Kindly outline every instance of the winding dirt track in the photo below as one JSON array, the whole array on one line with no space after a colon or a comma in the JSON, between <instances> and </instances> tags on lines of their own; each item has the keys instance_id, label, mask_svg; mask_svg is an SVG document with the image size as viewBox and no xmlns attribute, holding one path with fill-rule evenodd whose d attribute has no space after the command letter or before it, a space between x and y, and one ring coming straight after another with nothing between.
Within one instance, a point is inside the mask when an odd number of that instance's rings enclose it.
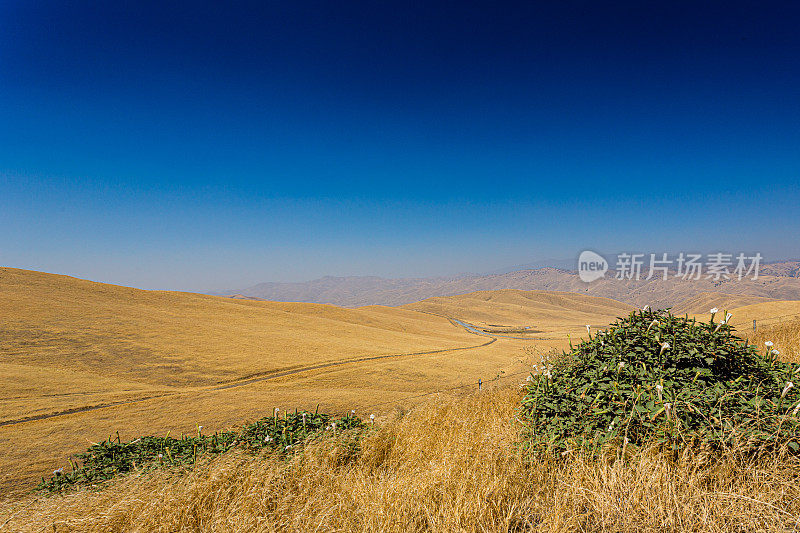
<instances>
[{"instance_id":1,"label":"winding dirt track","mask_svg":"<svg viewBox=\"0 0 800 533\"><path fill-rule=\"evenodd\" d=\"M334 361L290 369L267 372L252 375L233 381L200 388L150 395L132 399L74 408L61 411L0 422L0 427L47 419L135 403L182 394L225 390L249 385L254 383L266 381L301 373L333 367L383 359L429 355L475 349L487 346L495 342L498 338L494 337L488 341L478 345L463 347L416 352L362 357Z\"/></svg>"}]
</instances>

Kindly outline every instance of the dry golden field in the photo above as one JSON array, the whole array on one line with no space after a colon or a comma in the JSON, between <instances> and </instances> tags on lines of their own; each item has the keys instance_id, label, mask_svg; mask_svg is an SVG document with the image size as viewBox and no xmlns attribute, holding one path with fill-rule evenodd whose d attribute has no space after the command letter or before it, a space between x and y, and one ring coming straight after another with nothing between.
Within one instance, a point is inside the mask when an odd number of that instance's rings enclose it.
<instances>
[{"instance_id":1,"label":"dry golden field","mask_svg":"<svg viewBox=\"0 0 800 533\"><path fill-rule=\"evenodd\" d=\"M397 308L374 306L346 309L326 305L265 302L170 292L140 290L15 269L0 269L0 407L0 489L7 498L0 508L0 522L6 530L106 531L151 530L307 530L309 526L343 531L648 530L780 530L797 517L796 464L783 460L743 466L733 457L714 469L691 461L671 466L652 455L640 454L623 463L596 463L578 458L562 463L530 463L514 451L519 386L537 354L566 346L568 336L585 335L585 324L601 328L631 309L623 303L578 294L531 291L487 291L446 298L435 298ZM378 415L378 431L365 442L365 454L354 463L342 463L333 442L324 443L286 465L276 460L253 460L234 455L218 459L187 474L136 475L113 483L102 492L81 491L63 498L26 495L38 477L66 464L67 457L119 430L122 440L141 435L221 430L271 413L273 409L315 409ZM799 360L800 302L768 301L733 309L733 324L760 346L770 339L785 358ZM490 330L530 328L523 339L469 333L445 317L457 318ZM743 303L738 297L723 301L700 295L691 302L702 319L709 318L701 306ZM480 394L475 391L478 377L488 384ZM752 335L753 317L762 325Z\"/></svg>"},{"instance_id":2,"label":"dry golden field","mask_svg":"<svg viewBox=\"0 0 800 533\"><path fill-rule=\"evenodd\" d=\"M710 309L715 307L721 310L730 310L748 305L773 301L773 299L761 296L755 296L736 294L729 294L714 292L702 292L683 301L672 308L673 313L677 315L687 314L694 315L701 315L705 313Z\"/></svg>"},{"instance_id":3,"label":"dry golden field","mask_svg":"<svg viewBox=\"0 0 800 533\"><path fill-rule=\"evenodd\" d=\"M0 505L0 523L15 531L105 532L116 531L254 531L421 532L425 531L656 532L667 531L772 532L796 530L800 521L799 462L787 457L746 461L731 451L716 462L705 462L690 453L673 462L647 450L627 454L623 461L613 453L604 461L574 455L560 460L527 457L516 444L520 426L515 417L521 396L517 383L491 390L433 397L406 413L392 412L362 442L361 453L354 457L334 440L323 440L288 461L268 456L253 457L237 454L222 456L185 472L159 472L133 475L114 482L101 491L83 490L59 497L33 496Z\"/></svg>"},{"instance_id":4,"label":"dry golden field","mask_svg":"<svg viewBox=\"0 0 800 533\"><path fill-rule=\"evenodd\" d=\"M433 297L416 303L404 305L403 308L444 316L455 317L484 328L514 328L529 327L532 331L531 338L548 338L557 335L564 337L568 334L576 334L585 333L585 325L604 326L634 309L630 306L610 299L588 296L580 294L549 291L528 291L507 289L505 290L481 291L450 297Z\"/></svg>"},{"instance_id":5,"label":"dry golden field","mask_svg":"<svg viewBox=\"0 0 800 533\"><path fill-rule=\"evenodd\" d=\"M539 333L531 341L475 335L439 316L407 309L376 306L348 310L329 305L256 301L163 291L147 291L4 267L0 271L0 489L7 494L28 490L39 477L66 463L67 457L118 431L123 439L145 434L190 433L200 424L214 432L270 413L273 407L346 411L387 413L399 403L413 402L432 391L462 386L475 387L477 381L525 371L530 353L565 346L568 332L580 335L586 323L604 324L627 311L627 306L607 300L581 296L517 291L501 295L503 322L524 323L534 316ZM499 308L496 301L480 297L471 302L473 314L488 317ZM569 310L573 299L583 306L582 311ZM452 311L469 311L461 301Z\"/></svg>"},{"instance_id":6,"label":"dry golden field","mask_svg":"<svg viewBox=\"0 0 800 533\"><path fill-rule=\"evenodd\" d=\"M711 305L718 308L717 320L724 319L726 311L732 314L730 322L736 330L738 335L747 339L762 350L766 350L765 342L772 342L772 348L779 350L781 359L789 361L800 361L800 301L788 300L784 301L769 301L741 306L735 308ZM699 310L695 316L699 320L709 320L709 309ZM752 328L754 319L756 323L756 331Z\"/></svg>"}]
</instances>

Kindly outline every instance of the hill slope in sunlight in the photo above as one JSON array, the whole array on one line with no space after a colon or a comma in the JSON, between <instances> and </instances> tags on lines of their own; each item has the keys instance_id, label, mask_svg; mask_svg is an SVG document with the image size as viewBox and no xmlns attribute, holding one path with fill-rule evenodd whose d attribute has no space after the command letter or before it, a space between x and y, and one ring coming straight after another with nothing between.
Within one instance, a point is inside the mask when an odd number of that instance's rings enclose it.
<instances>
[{"instance_id":1,"label":"hill slope in sunlight","mask_svg":"<svg viewBox=\"0 0 800 533\"><path fill-rule=\"evenodd\" d=\"M405 309L375 306L355 310L320 304L266 302L166 291L147 291L13 268L0 269L0 492L27 491L35 480L86 447L87 441L98 441L117 431L128 440L140 435L191 432L201 425L212 432L269 414L274 407L345 412L356 409L380 413L409 398L416 398L443 388L470 386L480 378L521 371L524 343L510 339L497 340L472 334L441 317Z\"/></svg>"},{"instance_id":2,"label":"hill slope in sunlight","mask_svg":"<svg viewBox=\"0 0 800 533\"><path fill-rule=\"evenodd\" d=\"M610 299L565 292L545 291L528 291L507 289L492 291L479 291L457 296L429 298L420 302L404 305L403 308L457 318L488 327L502 327L527 326L534 330L549 331L568 325L582 327L586 324L605 325L620 316L626 315L633 307Z\"/></svg>"},{"instance_id":3,"label":"hill slope in sunlight","mask_svg":"<svg viewBox=\"0 0 800 533\"><path fill-rule=\"evenodd\" d=\"M98 374L104 377L153 385L198 385L215 383L253 374L273 371L346 357L445 348L469 344L474 338L439 318L396 308L344 309L328 305L252 301L177 292L148 291L81 280L70 277L6 268L0 270L0 313L2 317L2 365L23 365L32 369Z\"/></svg>"},{"instance_id":4,"label":"hill slope in sunlight","mask_svg":"<svg viewBox=\"0 0 800 533\"><path fill-rule=\"evenodd\" d=\"M710 292L702 292L694 296L688 298L671 309L674 314L702 314L715 307L721 310L728 310L749 305L773 301L773 299L767 297L738 294L730 294Z\"/></svg>"},{"instance_id":5,"label":"hill slope in sunlight","mask_svg":"<svg viewBox=\"0 0 800 533\"><path fill-rule=\"evenodd\" d=\"M747 305L735 308L731 311L732 315L731 322L734 326L741 331L752 329L752 323L755 319L759 328L779 324L785 322L792 322L800 320L800 300L782 300L778 301L769 301Z\"/></svg>"}]
</instances>

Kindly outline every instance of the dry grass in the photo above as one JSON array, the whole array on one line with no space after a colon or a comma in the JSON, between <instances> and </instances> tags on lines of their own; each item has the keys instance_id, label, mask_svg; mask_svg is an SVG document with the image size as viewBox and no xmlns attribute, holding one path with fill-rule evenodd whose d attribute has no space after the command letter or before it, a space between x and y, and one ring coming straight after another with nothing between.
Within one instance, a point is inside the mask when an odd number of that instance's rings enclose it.
<instances>
[{"instance_id":1,"label":"dry grass","mask_svg":"<svg viewBox=\"0 0 800 533\"><path fill-rule=\"evenodd\" d=\"M795 320L800 320L800 300L781 300L748 305L736 308L731 311L733 315L731 323L740 333L745 334L752 331L753 320L757 320L757 325L758 329L762 329L779 324ZM707 320L709 315L706 313L703 317Z\"/></svg>"},{"instance_id":2,"label":"dry grass","mask_svg":"<svg viewBox=\"0 0 800 533\"><path fill-rule=\"evenodd\" d=\"M765 350L764 343L768 341L773 342L773 348L779 350L781 359L794 362L800 362L800 320L794 319L776 323L759 329L755 332L748 333L747 338L750 343L755 345L761 350Z\"/></svg>"},{"instance_id":3,"label":"dry grass","mask_svg":"<svg viewBox=\"0 0 800 533\"><path fill-rule=\"evenodd\" d=\"M81 280L64 276L0 267L0 340L1 371L7 365L14 365L19 378L8 384L14 394L64 393L73 378L48 379L53 371L66 371L77 380L92 380L99 376L117 381L123 386L163 390L176 387L205 386L254 374L349 358L477 345L475 337L452 325L445 319L411 311L377 306L363 309L344 309L329 305L251 301L178 292L148 291ZM101 392L108 383L97 383L96 390Z\"/></svg>"},{"instance_id":4,"label":"dry grass","mask_svg":"<svg viewBox=\"0 0 800 533\"><path fill-rule=\"evenodd\" d=\"M719 312L716 317L717 321L724 317L725 310L732 314L731 323L737 331L736 334L746 339L760 350L765 350L764 341L773 341L773 348L780 351L780 359L795 362L800 362L800 301L792 300L782 300L757 303L731 309L722 305L717 305ZM698 320L707 321L710 315L706 309L693 316ZM704 305L726 302L708 300ZM757 330L753 331L753 320L757 321ZM737 301L734 297L727 300L728 304Z\"/></svg>"},{"instance_id":5,"label":"dry grass","mask_svg":"<svg viewBox=\"0 0 800 533\"><path fill-rule=\"evenodd\" d=\"M677 315L687 314L695 314L700 315L707 314L708 310L715 307L722 310L728 309L729 310L749 305L771 301L771 299L763 296L755 296L747 294L729 294L718 292L701 292L684 300L672 307L672 312Z\"/></svg>"},{"instance_id":6,"label":"dry grass","mask_svg":"<svg viewBox=\"0 0 800 533\"><path fill-rule=\"evenodd\" d=\"M746 466L731 459L714 470L687 459L675 466L644 453L616 466L573 457L563 463L527 461L515 451L518 390L508 389L472 397L444 397L405 416L391 415L391 400L411 405L420 394L519 369L525 341L502 339L487 347L365 363L310 372L226 390L213 390L213 384L258 373L359 356L470 346L484 341L431 314L376 306L350 310L322 305L247 301L181 293L142 291L15 269L0 269L0 373L0 420L163 393L161 398L0 428L0 491L25 490L40 475L66 463L66 457L119 429L124 440L147 434L191 432L198 423L212 431L263 415L275 406L341 412L355 410L386 415L379 431L365 441L362 455L349 463L333 443L319 444L287 465L271 458L260 460L233 455L200 467L188 475L166 474L130 477L99 493L83 492L63 497L8 500L0 510L0 531L33 530L149 530L388 530L662 530L666 529L769 530L793 527L796 464L785 460ZM554 338L535 342L540 351L566 344L566 332L583 332L583 323L602 324L623 313L618 303L579 295L511 293L478 294L437 302L460 318L488 324L531 325ZM741 320L794 313L796 301L744 310ZM784 354L797 356L797 334L787 330L785 345L777 329L768 336Z\"/></svg>"},{"instance_id":7,"label":"dry grass","mask_svg":"<svg viewBox=\"0 0 800 533\"><path fill-rule=\"evenodd\" d=\"M800 493L798 460L783 457L748 463L731 452L716 464L704 464L691 454L673 463L650 451L634 453L624 461L572 457L561 460L530 460L515 445L520 424L513 419L521 397L518 386L459 397L442 397L408 412L391 415L363 442L361 453L354 457L346 447L329 440L313 446L287 463L273 457L251 458L237 454L217 459L187 474L165 473L129 477L98 492L83 491L64 496L31 498L6 504L0 511L0 522L8 531L569 531L785 531L800 527Z\"/></svg>"},{"instance_id":8,"label":"dry grass","mask_svg":"<svg viewBox=\"0 0 800 533\"><path fill-rule=\"evenodd\" d=\"M197 294L140 290L38 272L0 267L0 423L89 407L106 406L100 409L0 427L0 493L28 491L41 476L67 463L67 457L119 430L122 438L132 439L140 435L191 432L199 424L214 432L270 412L273 407L315 409L317 404L326 412L362 411L384 401L400 401L443 388L485 380L501 372L519 370L525 342L505 338L485 347L363 362L321 369L218 391L215 385L258 374L362 357L477 346L491 339L467 333L444 318L411 310L372 306L359 309L344 309L328 305L238 300ZM566 343L564 338L549 344ZM376 413L392 407L384 405Z\"/></svg>"},{"instance_id":9,"label":"dry grass","mask_svg":"<svg viewBox=\"0 0 800 533\"><path fill-rule=\"evenodd\" d=\"M505 290L479 291L457 296L429 298L420 302L404 305L403 308L459 318L488 329L498 328L515 329L525 326L530 326L546 338L556 335L563 338L569 333L573 335L583 333L586 324L604 326L614 321L617 317L627 315L633 308L629 305L614 300L581 294L550 291Z\"/></svg>"}]
</instances>

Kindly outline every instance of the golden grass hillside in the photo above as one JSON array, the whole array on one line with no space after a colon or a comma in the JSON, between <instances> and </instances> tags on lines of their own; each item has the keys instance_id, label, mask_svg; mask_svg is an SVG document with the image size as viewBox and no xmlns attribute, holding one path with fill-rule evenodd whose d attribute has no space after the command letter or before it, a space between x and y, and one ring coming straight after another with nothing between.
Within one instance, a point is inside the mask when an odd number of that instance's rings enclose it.
<instances>
[{"instance_id":1,"label":"golden grass hillside","mask_svg":"<svg viewBox=\"0 0 800 533\"><path fill-rule=\"evenodd\" d=\"M795 362L800 361L800 300L780 300L760 302L738 307L731 306L740 300L734 298L717 301L710 299L704 301L702 305L711 304L708 309L704 308L697 309L694 317L699 320L708 320L710 307L716 307L720 310L716 320L723 319L726 311L732 314L730 323L736 330L738 335L744 338L761 349L766 349L765 342L771 342L774 349L779 350L782 359ZM752 327L755 320L756 330Z\"/></svg>"},{"instance_id":2,"label":"golden grass hillside","mask_svg":"<svg viewBox=\"0 0 800 533\"><path fill-rule=\"evenodd\" d=\"M653 531L676 530L729 531L784 531L800 523L800 466L795 459L777 458L746 462L733 451L717 464L706 464L689 455L674 463L646 450L619 461L600 462L580 456L556 461L525 457L516 445L520 424L515 418L520 398L518 373L530 368L524 353L550 346L547 342L472 335L439 316L403 309L373 307L349 310L329 306L234 300L187 294L140 291L15 270L34 279L30 293L51 294L60 312L32 306L39 314L5 310L17 318L15 346L22 352L31 324L51 329L62 313L74 322L60 334L67 339L93 327L81 314L102 318L107 334L95 330L92 345L107 348L123 341L158 344L146 334L151 320L172 332L170 322L202 321L206 306L225 319L204 323L211 330L258 331L252 323L291 313L287 321L308 326L293 330L296 343L319 342L320 322L360 333L329 344L329 362L342 360L341 346L348 340L356 347L385 332L408 332L411 346L421 338L444 351L365 361L265 379L215 382L221 369L204 359L211 375L197 382L162 384L150 381L164 370L75 372L52 364L37 395L35 375L26 391L0 397L3 407L49 413L59 407L117 400L130 402L0 427L0 488L8 497L0 506L0 524L9 531L218 531L241 530L264 531ZM197 466L194 470L137 474L111 483L101 491L84 490L63 496L24 495L36 478L66 464L67 457L118 430L124 441L145 434L190 433L203 424L207 433L270 413L274 407L313 409L319 403L322 411L378 414L377 430L365 440L355 457L335 441L325 440L287 462L271 457L256 458L233 454ZM464 303L472 296L455 297L456 303L439 302L446 315L503 326L526 323L511 320L537 316L551 333L611 321L615 302L585 300L583 310L571 311L556 292L550 300L539 294L526 315L513 295L475 299L472 307ZM741 320L779 318L800 302L770 302L744 308ZM161 350L181 349L181 343L162 338ZM48 362L45 342L36 341L41 361ZM137 324L122 336L118 320ZM227 344L218 336L211 345L224 352ZM268 346L273 330L265 328L262 344ZM797 341L796 330L788 329L786 343ZM475 394L477 376L489 385ZM22 376L30 365L13 362ZM58 347L68 360L69 341ZM139 301L151 302L152 310L133 305ZM4 387L15 391L12 379L5 376ZM260 362L264 352L252 351L253 360ZM760 332L774 336L778 330L765 327ZM490 313L495 304L500 321ZM775 329L791 322L776 322ZM102 297L104 290L117 296Z\"/></svg>"},{"instance_id":3,"label":"golden grass hillside","mask_svg":"<svg viewBox=\"0 0 800 533\"><path fill-rule=\"evenodd\" d=\"M412 403L434 391L456 387L475 387L479 378L486 383L497 376L525 371L526 347L533 345L543 351L567 344L566 330L582 332L583 324L609 320L613 305L603 300L595 308L605 312L593 316L589 297L583 312L576 314L566 305L529 299L532 314L546 318L563 330L543 339L522 340L475 335L439 316L407 309L373 306L350 310L329 305L256 301L163 291L147 291L4 267L0 271L0 470L0 490L16 492L28 490L39 477L66 463L69 456L85 449L87 444L119 431L124 440L145 434L190 433L202 424L209 431L221 430L271 412L274 407L324 410L339 413L353 409L383 414L399 403ZM557 303L558 295L546 297Z\"/></svg>"},{"instance_id":4,"label":"golden grass hillside","mask_svg":"<svg viewBox=\"0 0 800 533\"><path fill-rule=\"evenodd\" d=\"M604 326L620 316L627 314L633 307L614 300L571 293L548 291L528 291L508 289L492 291L479 291L458 296L429 298L417 303L404 305L402 308L458 318L485 327L520 327L527 326L536 331L564 333L570 331L580 331L587 324Z\"/></svg>"},{"instance_id":5,"label":"golden grass hillside","mask_svg":"<svg viewBox=\"0 0 800 533\"><path fill-rule=\"evenodd\" d=\"M512 368L524 354L520 343L505 339L483 347L493 339L472 334L442 318L409 310L376 306L360 309L344 309L329 305L252 301L185 293L140 290L36 272L2 267L0 279L0 490L28 490L36 478L65 463L68 456L118 430L127 439L142 434L191 432L199 423L214 431L263 415L275 407L338 410L360 409L390 400L396 401L440 388L486 379ZM394 357L327 367L323 365L390 355ZM307 368L311 370L295 374L287 373Z\"/></svg>"},{"instance_id":6,"label":"golden grass hillside","mask_svg":"<svg viewBox=\"0 0 800 533\"><path fill-rule=\"evenodd\" d=\"M789 321L800 319L800 300L784 300L782 301L774 301L754 304L736 308L731 311L732 315L731 323L741 332L752 330L753 319L757 321L757 327L761 328L778 324Z\"/></svg>"},{"instance_id":7,"label":"golden grass hillside","mask_svg":"<svg viewBox=\"0 0 800 533\"><path fill-rule=\"evenodd\" d=\"M672 308L673 313L679 315L684 314L697 315L701 315L708 312L708 310L715 307L722 310L726 309L730 310L749 305L773 301L773 299L760 296L730 294L711 292L703 292L691 297Z\"/></svg>"},{"instance_id":8,"label":"golden grass hillside","mask_svg":"<svg viewBox=\"0 0 800 533\"><path fill-rule=\"evenodd\" d=\"M63 276L4 268L0 272L0 315L2 319L2 343L0 349L3 365L25 366L32 373L66 370L77 375L92 374L152 386L207 385L246 376L350 357L429 350L475 344L473 337L438 318L395 308L344 309L329 305L248 301L186 293L141 290L91 282ZM36 375L33 380L39 390L41 379Z\"/></svg>"},{"instance_id":9,"label":"golden grass hillside","mask_svg":"<svg viewBox=\"0 0 800 533\"><path fill-rule=\"evenodd\" d=\"M779 350L781 359L800 363L800 302L776 302L770 305L750 306L734 310L735 315L740 315L743 323L741 328L749 342L764 350L766 349L765 343L772 343L772 349ZM754 316L757 321L757 329L752 331L752 320Z\"/></svg>"},{"instance_id":10,"label":"golden grass hillside","mask_svg":"<svg viewBox=\"0 0 800 533\"><path fill-rule=\"evenodd\" d=\"M715 463L704 463L690 453L672 462L647 449L620 459L611 453L606 461L573 455L560 460L528 457L516 446L520 424L515 418L521 394L517 384L478 394L438 396L410 411L393 413L363 441L359 454L329 438L286 461L271 456L251 457L233 454L210 461L192 470L131 475L98 491L84 490L58 497L34 496L0 505L0 524L13 531L107 532L112 531L296 531L399 532L449 531L548 532L599 531L632 532L653 531L794 531L800 521L799 462L789 457L746 461L732 451Z\"/></svg>"}]
</instances>

